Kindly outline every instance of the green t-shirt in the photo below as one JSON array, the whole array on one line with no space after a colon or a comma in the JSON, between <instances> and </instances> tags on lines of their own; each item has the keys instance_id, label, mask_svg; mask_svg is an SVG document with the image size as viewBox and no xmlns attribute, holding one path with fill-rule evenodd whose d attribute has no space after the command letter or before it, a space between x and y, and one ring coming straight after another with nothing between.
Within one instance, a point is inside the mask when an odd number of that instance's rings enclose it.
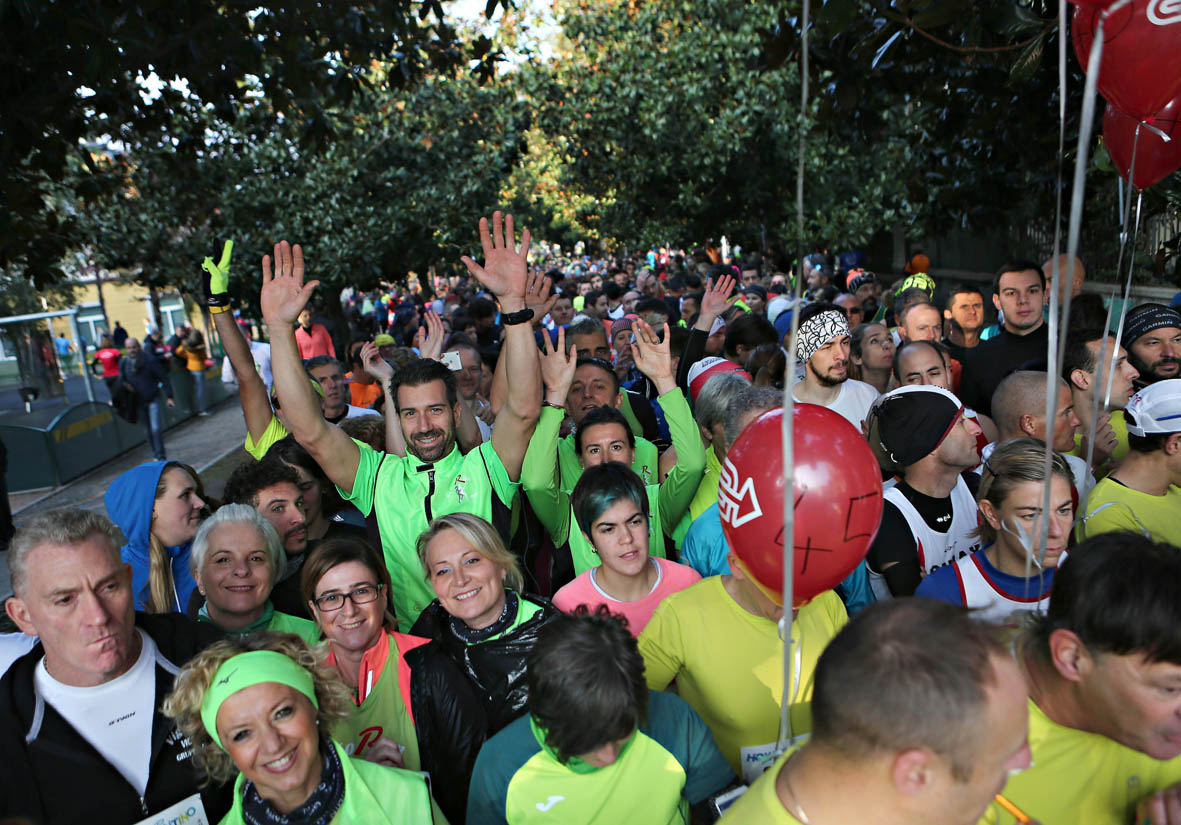
<instances>
[{"instance_id":1,"label":"green t-shirt","mask_svg":"<svg viewBox=\"0 0 1181 825\"><path fill-rule=\"evenodd\" d=\"M564 765L544 743L544 735L530 715L519 718L489 740L481 750L474 767L468 803L467 822L483 825L600 825L604 823L643 823L647 825L670 825L688 822L688 806L699 803L734 781L733 774L699 716L678 696L650 691L648 720L632 735L613 764L597 769L576 760Z\"/></svg>"},{"instance_id":2,"label":"green t-shirt","mask_svg":"<svg viewBox=\"0 0 1181 825\"><path fill-rule=\"evenodd\" d=\"M307 619L276 611L269 600L263 613L258 620L251 624L236 630L228 630L215 623L209 614L207 602L200 607L197 621L209 623L230 636L240 636L259 631L269 631L295 634L311 645L317 644L321 638L321 632L319 626Z\"/></svg>"},{"instance_id":3,"label":"green t-shirt","mask_svg":"<svg viewBox=\"0 0 1181 825\"><path fill-rule=\"evenodd\" d=\"M338 743L333 743L342 764L345 792L341 808L331 821L331 825L403 825L407 823L445 825L447 821L430 795L425 777L418 773L351 758ZM240 773L234 785L232 810L221 820L220 825L246 825L242 809L244 794L245 777Z\"/></svg>"},{"instance_id":4,"label":"green t-shirt","mask_svg":"<svg viewBox=\"0 0 1181 825\"><path fill-rule=\"evenodd\" d=\"M248 431L245 439L244 448L255 460L261 460L273 445L289 435L289 431L284 426L273 414L271 420L256 444Z\"/></svg>"},{"instance_id":5,"label":"green t-shirt","mask_svg":"<svg viewBox=\"0 0 1181 825\"><path fill-rule=\"evenodd\" d=\"M572 434L559 440L557 446L561 489L571 492L582 474L582 467L577 456L574 435ZM635 436L635 451L631 468L639 475L646 485L658 483L659 477L659 454L655 445L643 438ZM562 412L546 406L543 410L543 416L548 410L550 415L562 416Z\"/></svg>"},{"instance_id":6,"label":"green t-shirt","mask_svg":"<svg viewBox=\"0 0 1181 825\"><path fill-rule=\"evenodd\" d=\"M401 627L408 630L422 611L435 597L417 555L416 541L434 517L460 512L472 514L490 521L508 542L511 510L519 485L511 479L490 441L464 455L456 448L437 462L425 464L414 455L401 456L377 452L357 441L361 455L351 492L338 487L340 494L366 516L375 511L385 560L392 579L394 607Z\"/></svg>"},{"instance_id":7,"label":"green t-shirt","mask_svg":"<svg viewBox=\"0 0 1181 825\"><path fill-rule=\"evenodd\" d=\"M1131 531L1142 535L1146 533L1155 541L1176 545L1181 544L1181 488L1170 484L1166 495L1152 495L1127 487L1109 476L1099 481L1091 491L1087 499L1086 517L1078 529L1080 540L1103 533L1117 531Z\"/></svg>"},{"instance_id":8,"label":"green t-shirt","mask_svg":"<svg viewBox=\"0 0 1181 825\"><path fill-rule=\"evenodd\" d=\"M564 413L551 407L544 407L526 453L522 474L522 483L534 512L550 534L556 547L568 542L574 559L576 575L599 564L598 556L579 528L570 503L570 491L562 487L560 464L561 448L558 433ZM698 429L682 392L675 388L658 399L668 422L673 445L677 452L677 462L663 483L648 485L650 517L650 555L664 557L663 532L677 525L696 492L705 464L705 451Z\"/></svg>"}]
</instances>

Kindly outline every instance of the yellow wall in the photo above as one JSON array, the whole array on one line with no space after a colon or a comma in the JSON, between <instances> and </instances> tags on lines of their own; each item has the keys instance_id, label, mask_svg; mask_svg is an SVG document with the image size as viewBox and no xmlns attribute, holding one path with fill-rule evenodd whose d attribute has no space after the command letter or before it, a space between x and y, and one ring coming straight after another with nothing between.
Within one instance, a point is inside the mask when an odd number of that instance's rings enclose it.
<instances>
[{"instance_id":1,"label":"yellow wall","mask_svg":"<svg viewBox=\"0 0 1181 825\"><path fill-rule=\"evenodd\" d=\"M137 284L104 281L102 285L102 295L105 302L106 314L111 330L118 320L132 337L143 338L150 315L147 289ZM75 305L97 304L99 300L97 283L89 283L81 286L74 295ZM189 325L204 330L200 309L192 301L185 299L185 311ZM54 333L64 332L70 338L68 318L55 318L52 322ZM162 294L158 295L161 303L173 303L177 293ZM50 303L49 310L68 309L73 305L60 306Z\"/></svg>"}]
</instances>

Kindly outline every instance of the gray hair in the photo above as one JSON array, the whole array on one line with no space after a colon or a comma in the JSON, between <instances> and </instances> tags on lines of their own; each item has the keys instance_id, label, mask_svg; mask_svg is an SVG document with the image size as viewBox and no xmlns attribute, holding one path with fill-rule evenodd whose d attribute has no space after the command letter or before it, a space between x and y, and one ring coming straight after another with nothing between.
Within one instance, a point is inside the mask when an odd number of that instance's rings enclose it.
<instances>
[{"instance_id":1,"label":"gray hair","mask_svg":"<svg viewBox=\"0 0 1181 825\"><path fill-rule=\"evenodd\" d=\"M702 429L709 430L715 424L720 423L724 425L727 409L734 398L743 391L751 387L750 379L736 371L728 371L709 378L700 391L694 404L694 415L696 422Z\"/></svg>"},{"instance_id":2,"label":"gray hair","mask_svg":"<svg viewBox=\"0 0 1181 825\"><path fill-rule=\"evenodd\" d=\"M117 541L118 531L113 522L103 514L76 508L71 508L43 513L34 517L17 530L12 540L7 554L12 588L16 596L22 596L27 582L27 557L32 550L43 545L55 545L74 546L97 534L107 538L112 556L120 565L122 560Z\"/></svg>"},{"instance_id":3,"label":"gray hair","mask_svg":"<svg viewBox=\"0 0 1181 825\"><path fill-rule=\"evenodd\" d=\"M761 413L783 406L783 395L781 391L768 387L756 387L752 386L732 398L725 412L724 419L724 430L728 450L743 430L742 419L752 413Z\"/></svg>"},{"instance_id":4,"label":"gray hair","mask_svg":"<svg viewBox=\"0 0 1181 825\"><path fill-rule=\"evenodd\" d=\"M200 571L212 546L212 534L218 527L226 525L244 525L254 527L264 539L275 582L277 583L285 571L286 557L276 528L251 506L246 504L225 504L202 523L194 539L191 551L190 562L191 569L195 572Z\"/></svg>"},{"instance_id":5,"label":"gray hair","mask_svg":"<svg viewBox=\"0 0 1181 825\"><path fill-rule=\"evenodd\" d=\"M567 339L576 336L588 335L602 332L606 337L606 330L603 323L593 318L585 318L573 324L567 330Z\"/></svg>"}]
</instances>

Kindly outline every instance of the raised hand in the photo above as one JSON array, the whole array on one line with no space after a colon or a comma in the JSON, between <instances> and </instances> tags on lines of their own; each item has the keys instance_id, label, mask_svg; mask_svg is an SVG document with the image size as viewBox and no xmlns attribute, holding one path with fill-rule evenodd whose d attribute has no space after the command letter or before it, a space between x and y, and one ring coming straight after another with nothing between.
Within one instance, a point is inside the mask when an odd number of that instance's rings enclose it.
<instances>
[{"instance_id":1,"label":"raised hand","mask_svg":"<svg viewBox=\"0 0 1181 825\"><path fill-rule=\"evenodd\" d=\"M362 365L365 371L385 387L393 376L393 367L381 356L378 346L371 341L367 341L361 348Z\"/></svg>"},{"instance_id":2,"label":"raised hand","mask_svg":"<svg viewBox=\"0 0 1181 825\"><path fill-rule=\"evenodd\" d=\"M716 280L709 282L701 300L698 320L695 324L695 328L708 330L712 325L713 321L733 305L737 301L738 295L732 295L737 282L731 275L723 275Z\"/></svg>"},{"instance_id":3,"label":"raised hand","mask_svg":"<svg viewBox=\"0 0 1181 825\"><path fill-rule=\"evenodd\" d=\"M531 237L528 230L522 231L520 250L516 249L513 215L505 216L502 223L502 213L498 210L493 213L491 226L486 218L480 218L479 229L484 258L483 267L467 256L461 258L471 275L475 278L499 299L502 312L515 312L524 308L528 273L527 260Z\"/></svg>"},{"instance_id":4,"label":"raised hand","mask_svg":"<svg viewBox=\"0 0 1181 825\"><path fill-rule=\"evenodd\" d=\"M559 328L556 348L552 343L548 333L543 332L543 351L540 358L541 373L545 392L545 398L549 403L564 406L577 366L577 352L572 348L567 355L565 344L565 328Z\"/></svg>"},{"instance_id":5,"label":"raised hand","mask_svg":"<svg viewBox=\"0 0 1181 825\"><path fill-rule=\"evenodd\" d=\"M272 277L271 256L264 256L262 263L262 284L260 304L264 319L269 325L293 325L310 298L319 281L304 282L304 262L301 246L297 244L293 247L285 240L274 246L274 273Z\"/></svg>"},{"instance_id":6,"label":"raised hand","mask_svg":"<svg viewBox=\"0 0 1181 825\"><path fill-rule=\"evenodd\" d=\"M650 325L642 320L636 320L635 325L635 340L631 347L634 363L639 370L652 381L660 395L676 387L675 377L673 373L670 351L670 337L668 324L664 324L664 337L663 342Z\"/></svg>"},{"instance_id":7,"label":"raised hand","mask_svg":"<svg viewBox=\"0 0 1181 825\"><path fill-rule=\"evenodd\" d=\"M550 295L550 284L542 272L535 272L529 276L526 288L525 301L525 306L534 310L534 317L532 321L534 326L539 326L544 318L549 313L559 297L557 293Z\"/></svg>"},{"instance_id":8,"label":"raised hand","mask_svg":"<svg viewBox=\"0 0 1181 825\"><path fill-rule=\"evenodd\" d=\"M228 240L224 243L222 255L219 262L215 264L210 256L206 256L202 264L203 276L203 288L206 305L212 307L229 306L228 285L231 258L233 249L233 240Z\"/></svg>"},{"instance_id":9,"label":"raised hand","mask_svg":"<svg viewBox=\"0 0 1181 825\"><path fill-rule=\"evenodd\" d=\"M426 326L424 331L421 327L415 338L415 344L418 348L422 358L427 358L438 361L442 355L445 331L441 320L435 312L428 310L425 317Z\"/></svg>"}]
</instances>

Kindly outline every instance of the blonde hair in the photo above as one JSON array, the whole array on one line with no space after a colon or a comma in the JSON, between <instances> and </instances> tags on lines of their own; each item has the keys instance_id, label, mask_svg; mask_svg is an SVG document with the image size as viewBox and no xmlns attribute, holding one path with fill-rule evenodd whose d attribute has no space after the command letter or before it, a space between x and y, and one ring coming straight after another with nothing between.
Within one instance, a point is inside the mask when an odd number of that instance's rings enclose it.
<instances>
[{"instance_id":1,"label":"blonde hair","mask_svg":"<svg viewBox=\"0 0 1181 825\"><path fill-rule=\"evenodd\" d=\"M419 537L417 543L417 553L426 578L430 579L430 569L426 559L427 547L432 540L447 529L454 530L480 554L506 573L504 585L520 593L524 585L523 576L515 556L507 550L501 537L489 522L479 517L464 513L455 513L436 518Z\"/></svg>"},{"instance_id":2,"label":"blonde hair","mask_svg":"<svg viewBox=\"0 0 1181 825\"><path fill-rule=\"evenodd\" d=\"M155 613L184 612L187 606L176 604L175 580L172 572L170 559L165 546L153 531L149 533L149 573L148 577L149 593L145 606L146 613ZM169 462L161 471L155 493L154 502L162 499L167 486L165 477L172 469L180 469L188 473L193 480L199 497L203 498L199 476L193 468L180 462Z\"/></svg>"},{"instance_id":3,"label":"blonde hair","mask_svg":"<svg viewBox=\"0 0 1181 825\"><path fill-rule=\"evenodd\" d=\"M997 445L984 462L976 499L977 503L987 500L999 510L1017 485L1029 482L1042 483L1046 481L1045 468L1045 457L1046 445L1042 440L1030 437L1020 437L1007 440ZM1060 477L1073 485L1073 475L1068 464L1061 454L1053 452L1051 463L1051 475ZM981 538L990 542L996 540L997 532L985 519L981 517L978 531Z\"/></svg>"},{"instance_id":4,"label":"blonde hair","mask_svg":"<svg viewBox=\"0 0 1181 825\"><path fill-rule=\"evenodd\" d=\"M329 730L337 721L348 718L353 711L350 691L340 680L335 668L327 664L318 647L312 648L300 637L288 633L262 632L218 641L191 659L177 675L172 689L163 704L163 711L192 743L194 761L197 768L205 773L204 785L227 782L239 772L229 754L216 744L206 729L201 717L201 707L205 694L217 671L227 660L241 653L262 650L276 651L287 656L312 674L315 693L319 707L316 713L317 724Z\"/></svg>"}]
</instances>

